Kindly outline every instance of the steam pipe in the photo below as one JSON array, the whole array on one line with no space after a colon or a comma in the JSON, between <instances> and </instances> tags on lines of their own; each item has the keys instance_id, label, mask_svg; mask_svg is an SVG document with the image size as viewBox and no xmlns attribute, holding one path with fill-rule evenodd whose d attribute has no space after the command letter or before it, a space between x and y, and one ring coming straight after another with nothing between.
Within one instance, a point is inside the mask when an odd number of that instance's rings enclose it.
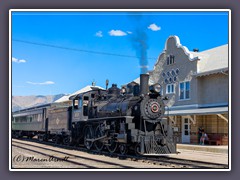
<instances>
[{"instance_id":1,"label":"steam pipe","mask_svg":"<svg viewBox=\"0 0 240 180\"><path fill-rule=\"evenodd\" d=\"M148 92L149 86L148 85L149 79L149 75L147 74L140 74L140 96L142 94L146 95Z\"/></svg>"}]
</instances>

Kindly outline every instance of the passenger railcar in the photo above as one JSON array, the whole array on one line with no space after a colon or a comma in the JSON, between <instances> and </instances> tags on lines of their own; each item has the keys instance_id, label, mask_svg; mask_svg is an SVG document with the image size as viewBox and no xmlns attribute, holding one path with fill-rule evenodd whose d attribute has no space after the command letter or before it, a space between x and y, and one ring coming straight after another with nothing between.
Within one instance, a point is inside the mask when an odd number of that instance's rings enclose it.
<instances>
[{"instance_id":1,"label":"passenger railcar","mask_svg":"<svg viewBox=\"0 0 240 180\"><path fill-rule=\"evenodd\" d=\"M15 137L19 137L26 136L30 138L31 138L36 135L40 136L39 137L45 134L47 130L46 127L48 114L48 109L50 106L50 104L46 104L44 105L38 106L21 110L17 111L13 113L12 122L12 136Z\"/></svg>"}]
</instances>

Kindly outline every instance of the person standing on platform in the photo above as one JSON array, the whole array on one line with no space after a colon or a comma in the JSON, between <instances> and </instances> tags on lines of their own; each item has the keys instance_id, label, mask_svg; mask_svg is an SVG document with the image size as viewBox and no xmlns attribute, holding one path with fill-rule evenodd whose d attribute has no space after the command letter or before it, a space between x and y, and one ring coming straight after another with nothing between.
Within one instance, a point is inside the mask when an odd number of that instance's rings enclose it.
<instances>
[{"instance_id":1,"label":"person standing on platform","mask_svg":"<svg viewBox=\"0 0 240 180\"><path fill-rule=\"evenodd\" d=\"M201 144L201 139L203 130L201 126L198 130L198 143Z\"/></svg>"},{"instance_id":2,"label":"person standing on platform","mask_svg":"<svg viewBox=\"0 0 240 180\"><path fill-rule=\"evenodd\" d=\"M200 140L200 144L203 145L204 145L205 141L209 140L208 139L208 136L207 135L204 131L203 129L202 134L202 136Z\"/></svg>"}]
</instances>

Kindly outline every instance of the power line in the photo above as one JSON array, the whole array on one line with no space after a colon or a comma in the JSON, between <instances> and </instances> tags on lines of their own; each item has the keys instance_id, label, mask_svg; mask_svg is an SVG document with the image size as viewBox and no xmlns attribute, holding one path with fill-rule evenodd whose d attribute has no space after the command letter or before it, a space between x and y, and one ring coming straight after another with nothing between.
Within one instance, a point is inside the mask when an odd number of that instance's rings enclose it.
<instances>
[{"instance_id":1,"label":"power line","mask_svg":"<svg viewBox=\"0 0 240 180\"><path fill-rule=\"evenodd\" d=\"M141 57L127 55L119 54L105 52L95 51L81 49L73 48L66 47L54 45L42 43L32 42L23 40L13 39L11 40L13 41L23 43L36 45L41 46L56 48L61 49L75 51L90 53L95 54L105 55L116 56L122 57L133 58L139 58ZM158 58L146 58L149 59L154 59L154 60Z\"/></svg>"}]
</instances>

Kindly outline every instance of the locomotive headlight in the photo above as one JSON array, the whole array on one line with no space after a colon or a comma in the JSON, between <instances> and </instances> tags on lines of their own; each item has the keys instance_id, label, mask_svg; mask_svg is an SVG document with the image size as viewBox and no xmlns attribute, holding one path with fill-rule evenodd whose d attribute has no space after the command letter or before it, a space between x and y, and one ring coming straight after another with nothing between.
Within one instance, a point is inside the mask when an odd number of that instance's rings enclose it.
<instances>
[{"instance_id":1,"label":"locomotive headlight","mask_svg":"<svg viewBox=\"0 0 240 180\"><path fill-rule=\"evenodd\" d=\"M127 93L126 92L126 88L124 87L122 87L121 92L123 94Z\"/></svg>"},{"instance_id":2,"label":"locomotive headlight","mask_svg":"<svg viewBox=\"0 0 240 180\"><path fill-rule=\"evenodd\" d=\"M157 83L155 84L150 86L149 89L150 91L156 93L160 93L161 91L161 85Z\"/></svg>"}]
</instances>

